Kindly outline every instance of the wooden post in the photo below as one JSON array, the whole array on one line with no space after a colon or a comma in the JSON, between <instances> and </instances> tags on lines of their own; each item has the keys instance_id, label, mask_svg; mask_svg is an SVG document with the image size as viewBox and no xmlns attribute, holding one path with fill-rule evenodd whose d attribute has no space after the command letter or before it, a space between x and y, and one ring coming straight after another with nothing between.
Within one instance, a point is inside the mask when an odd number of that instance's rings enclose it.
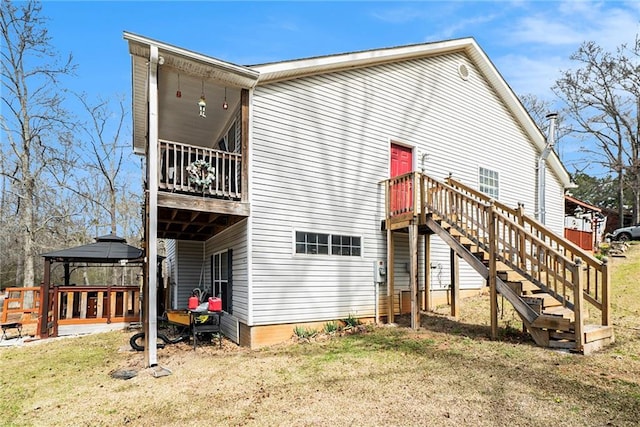
<instances>
[{"instance_id":1,"label":"wooden post","mask_svg":"<svg viewBox=\"0 0 640 427\"><path fill-rule=\"evenodd\" d=\"M495 205L492 200L489 210L489 216L488 220L489 230L489 276L488 278L490 290L490 304L491 326L491 337L495 340L498 336L498 320L497 297L497 267L496 263L497 253L497 230Z\"/></svg>"},{"instance_id":2,"label":"wooden post","mask_svg":"<svg viewBox=\"0 0 640 427\"><path fill-rule=\"evenodd\" d=\"M107 305L108 303L107 312L107 324L111 324L111 317L113 312L112 295L112 290L111 286L107 286Z\"/></svg>"},{"instance_id":3,"label":"wooden post","mask_svg":"<svg viewBox=\"0 0 640 427\"><path fill-rule=\"evenodd\" d=\"M88 300L88 292L84 291L80 293L80 319L85 319L87 314Z\"/></svg>"},{"instance_id":4,"label":"wooden post","mask_svg":"<svg viewBox=\"0 0 640 427\"><path fill-rule=\"evenodd\" d=\"M518 257L519 259L517 265L524 271L526 271L526 244L525 237L522 233L518 231ZM524 204L518 203L517 213L517 217L518 223L521 227L524 227Z\"/></svg>"},{"instance_id":5,"label":"wooden post","mask_svg":"<svg viewBox=\"0 0 640 427\"><path fill-rule=\"evenodd\" d=\"M100 290L97 294L96 309L96 318L102 318L103 316L104 304L103 305L104 292Z\"/></svg>"},{"instance_id":6,"label":"wooden post","mask_svg":"<svg viewBox=\"0 0 640 427\"><path fill-rule=\"evenodd\" d=\"M604 256L603 260L602 271L602 312L601 310L602 317L601 321L603 326L611 326L610 296L611 287L610 280L610 272L608 258Z\"/></svg>"},{"instance_id":7,"label":"wooden post","mask_svg":"<svg viewBox=\"0 0 640 427\"><path fill-rule=\"evenodd\" d=\"M44 275L40 293L40 312L38 318L38 324L37 328L38 334L41 338L47 338L49 335L49 325L48 327L49 319L50 297L50 280L51 262L49 258L45 258L44 269Z\"/></svg>"},{"instance_id":8,"label":"wooden post","mask_svg":"<svg viewBox=\"0 0 640 427\"><path fill-rule=\"evenodd\" d=\"M572 280L573 281L574 301L574 314L575 318L574 322L575 324L574 328L575 332L575 351L583 351L583 310L584 302L583 287L582 258L577 257L574 262L575 262Z\"/></svg>"},{"instance_id":9,"label":"wooden post","mask_svg":"<svg viewBox=\"0 0 640 427\"><path fill-rule=\"evenodd\" d=\"M453 249L450 249L451 290L451 316L458 319L459 313L459 304L460 298L459 294L460 290L459 277L459 264L457 255Z\"/></svg>"},{"instance_id":10,"label":"wooden post","mask_svg":"<svg viewBox=\"0 0 640 427\"><path fill-rule=\"evenodd\" d=\"M73 317L73 309L74 305L75 293L72 291L67 291L67 307L65 315L65 319L72 319Z\"/></svg>"},{"instance_id":11,"label":"wooden post","mask_svg":"<svg viewBox=\"0 0 640 427\"><path fill-rule=\"evenodd\" d=\"M411 187L411 195L413 204L412 208L414 219L419 214L419 210L420 204L417 196L418 196L420 188L419 187L419 176L420 176L418 172L414 172L412 176Z\"/></svg>"},{"instance_id":12,"label":"wooden post","mask_svg":"<svg viewBox=\"0 0 640 427\"><path fill-rule=\"evenodd\" d=\"M387 288L388 304L387 323L394 323L394 249L394 238L392 230L390 229L390 225L387 221Z\"/></svg>"},{"instance_id":13,"label":"wooden post","mask_svg":"<svg viewBox=\"0 0 640 427\"><path fill-rule=\"evenodd\" d=\"M419 288L417 279L418 267L418 226L414 221L409 227L410 260L410 281L411 303L411 325L412 329L418 329L420 325L419 296Z\"/></svg>"},{"instance_id":14,"label":"wooden post","mask_svg":"<svg viewBox=\"0 0 640 427\"><path fill-rule=\"evenodd\" d=\"M420 224L424 225L426 222L426 215L427 205L425 185L425 179L424 175L420 174L418 176L420 184Z\"/></svg>"},{"instance_id":15,"label":"wooden post","mask_svg":"<svg viewBox=\"0 0 640 427\"><path fill-rule=\"evenodd\" d=\"M424 301L424 309L431 312L431 294L431 271L430 264L431 266L430 234L426 234L424 237L425 241L424 240L425 250L424 249L425 257L425 287L424 294L425 292Z\"/></svg>"},{"instance_id":16,"label":"wooden post","mask_svg":"<svg viewBox=\"0 0 640 427\"><path fill-rule=\"evenodd\" d=\"M59 314L60 306L59 308L60 298L60 292L58 286L54 285L53 290L53 314L52 318L53 326L53 336L57 338L59 332L58 327Z\"/></svg>"}]
</instances>

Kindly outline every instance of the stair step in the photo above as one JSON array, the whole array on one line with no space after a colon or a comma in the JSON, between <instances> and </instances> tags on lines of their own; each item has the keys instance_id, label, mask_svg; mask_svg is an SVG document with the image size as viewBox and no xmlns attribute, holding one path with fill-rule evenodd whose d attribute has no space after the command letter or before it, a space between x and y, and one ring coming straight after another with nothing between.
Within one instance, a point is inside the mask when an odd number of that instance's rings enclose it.
<instances>
[{"instance_id":1,"label":"stair step","mask_svg":"<svg viewBox=\"0 0 640 427\"><path fill-rule=\"evenodd\" d=\"M584 343L587 343L599 340L613 337L613 328L610 326L588 325L583 326Z\"/></svg>"},{"instance_id":2,"label":"stair step","mask_svg":"<svg viewBox=\"0 0 640 427\"><path fill-rule=\"evenodd\" d=\"M505 283L516 293L520 295L524 294L529 296L533 292L539 292L540 288L532 282L527 280L518 280L514 281L506 281Z\"/></svg>"},{"instance_id":3,"label":"stair step","mask_svg":"<svg viewBox=\"0 0 640 427\"><path fill-rule=\"evenodd\" d=\"M550 339L562 341L562 340L567 341L574 341L575 343L575 333L573 332L561 331L550 331L549 334Z\"/></svg>"},{"instance_id":4,"label":"stair step","mask_svg":"<svg viewBox=\"0 0 640 427\"><path fill-rule=\"evenodd\" d=\"M542 328L552 330L568 331L572 331L574 324L568 319L561 317L542 314L536 318L532 324L533 327Z\"/></svg>"},{"instance_id":5,"label":"stair step","mask_svg":"<svg viewBox=\"0 0 640 427\"><path fill-rule=\"evenodd\" d=\"M583 332L584 335L582 351L584 355L588 355L594 352L602 349L608 345L613 344L615 340L613 329L611 326L585 325Z\"/></svg>"},{"instance_id":6,"label":"stair step","mask_svg":"<svg viewBox=\"0 0 640 427\"><path fill-rule=\"evenodd\" d=\"M459 236L457 239L462 245L468 249L470 249L474 247L477 249L478 247L473 241L468 238L464 236Z\"/></svg>"},{"instance_id":7,"label":"stair step","mask_svg":"<svg viewBox=\"0 0 640 427\"><path fill-rule=\"evenodd\" d=\"M522 297L527 303L536 304L540 301L543 310L551 307L555 307L562 306L562 303L554 298L551 294L540 292L539 293L535 293L528 295Z\"/></svg>"},{"instance_id":8,"label":"stair step","mask_svg":"<svg viewBox=\"0 0 640 427\"><path fill-rule=\"evenodd\" d=\"M547 315L559 316L569 320L573 322L575 319L575 315L574 311L566 307L560 306L551 307L544 310L543 313Z\"/></svg>"},{"instance_id":9,"label":"stair step","mask_svg":"<svg viewBox=\"0 0 640 427\"><path fill-rule=\"evenodd\" d=\"M518 281L523 279L521 275L518 273L510 269L498 269L497 274L498 277L505 282L511 282Z\"/></svg>"}]
</instances>

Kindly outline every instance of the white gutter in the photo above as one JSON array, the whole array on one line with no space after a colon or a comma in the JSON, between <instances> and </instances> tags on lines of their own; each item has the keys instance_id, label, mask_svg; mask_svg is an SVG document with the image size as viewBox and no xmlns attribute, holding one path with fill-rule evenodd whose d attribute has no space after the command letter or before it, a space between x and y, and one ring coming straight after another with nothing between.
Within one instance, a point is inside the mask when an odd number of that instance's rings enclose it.
<instances>
[{"instance_id":1,"label":"white gutter","mask_svg":"<svg viewBox=\"0 0 640 427\"><path fill-rule=\"evenodd\" d=\"M542 152L538 160L537 171L537 196L536 217L540 223L545 224L546 219L545 194L546 160L552 152L555 142L555 130L557 117L557 113L549 113L546 117L550 122L546 146Z\"/></svg>"}]
</instances>

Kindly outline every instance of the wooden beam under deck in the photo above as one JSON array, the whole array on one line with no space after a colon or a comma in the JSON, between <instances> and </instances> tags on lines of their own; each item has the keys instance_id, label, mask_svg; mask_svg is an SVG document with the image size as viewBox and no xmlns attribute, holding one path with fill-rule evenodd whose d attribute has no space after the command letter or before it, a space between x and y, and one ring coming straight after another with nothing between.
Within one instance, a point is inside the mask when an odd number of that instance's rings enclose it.
<instances>
[{"instance_id":1,"label":"wooden beam under deck","mask_svg":"<svg viewBox=\"0 0 640 427\"><path fill-rule=\"evenodd\" d=\"M158 216L157 229L158 237L180 240L190 240L203 241L244 219L249 216L249 204L237 201L194 196L164 192L158 192Z\"/></svg>"},{"instance_id":2,"label":"wooden beam under deck","mask_svg":"<svg viewBox=\"0 0 640 427\"><path fill-rule=\"evenodd\" d=\"M243 216L248 217L250 213L250 204L237 201L204 197L193 196L168 192L158 192L158 207L170 208L204 212Z\"/></svg>"}]
</instances>

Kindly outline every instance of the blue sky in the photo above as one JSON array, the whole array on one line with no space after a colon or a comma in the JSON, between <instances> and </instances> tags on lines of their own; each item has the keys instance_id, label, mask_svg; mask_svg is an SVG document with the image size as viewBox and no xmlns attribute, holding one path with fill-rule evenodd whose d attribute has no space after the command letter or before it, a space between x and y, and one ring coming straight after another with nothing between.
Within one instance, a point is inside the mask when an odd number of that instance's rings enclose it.
<instances>
[{"instance_id":1,"label":"blue sky","mask_svg":"<svg viewBox=\"0 0 640 427\"><path fill-rule=\"evenodd\" d=\"M130 95L130 59L122 33L128 31L231 62L243 65L473 36L517 94L532 93L543 99L552 99L550 88L562 69L571 68L569 57L584 41L594 41L610 51L622 43L631 43L640 32L640 1L507 1L323 2L295 2L137 1L44 1L42 13L50 19L48 26L52 42L60 54L73 53L75 61L79 66L76 77L67 82L68 88L94 96ZM576 155L569 149L563 155L570 171Z\"/></svg>"}]
</instances>

